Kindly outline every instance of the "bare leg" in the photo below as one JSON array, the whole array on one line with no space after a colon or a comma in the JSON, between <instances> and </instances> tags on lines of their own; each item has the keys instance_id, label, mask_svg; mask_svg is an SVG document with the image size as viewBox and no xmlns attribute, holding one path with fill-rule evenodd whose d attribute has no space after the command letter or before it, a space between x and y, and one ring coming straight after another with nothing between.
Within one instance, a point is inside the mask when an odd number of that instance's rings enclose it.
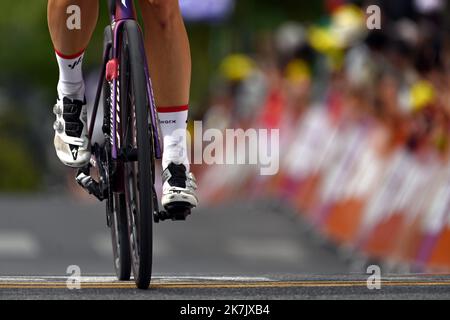
<instances>
[{"instance_id":1,"label":"bare leg","mask_svg":"<svg viewBox=\"0 0 450 320\"><path fill-rule=\"evenodd\" d=\"M141 11L145 22L145 43L155 95L164 143L164 151L162 161L162 165L164 172L169 174L163 174L163 192L161 200L163 206L168 211L173 203L185 203L189 207L197 207L198 201L195 190L194 176L186 174L190 169L187 151L186 125L188 114L188 109L191 74L191 60L189 42L181 14L178 0L140 0Z\"/></svg>"},{"instance_id":2,"label":"bare leg","mask_svg":"<svg viewBox=\"0 0 450 320\"><path fill-rule=\"evenodd\" d=\"M56 51L68 56L76 54L84 50L88 45L97 23L99 7L98 1L92 0L49 0L47 9L48 23L50 33L54 47ZM70 18L71 14L67 12L68 8L73 5L80 7L81 21L81 29L69 29L67 25L67 20Z\"/></svg>"},{"instance_id":3,"label":"bare leg","mask_svg":"<svg viewBox=\"0 0 450 320\"><path fill-rule=\"evenodd\" d=\"M179 7L178 0L140 0L140 6L144 20L146 52L149 59L150 71L155 93L156 105L166 107L187 105L189 102L189 96L191 76L191 60L189 42L187 34Z\"/></svg>"},{"instance_id":4,"label":"bare leg","mask_svg":"<svg viewBox=\"0 0 450 320\"><path fill-rule=\"evenodd\" d=\"M99 6L98 1L94 0L49 0L47 9L48 19L48 26L56 54L56 58L59 69L59 79L57 88L58 94L57 104L54 109L56 120L54 125L55 133L54 143L57 156L64 164L73 167L81 167L88 163L91 155L87 133L87 111L85 103L85 88L82 70L82 65L84 53L97 23Z\"/></svg>"}]
</instances>

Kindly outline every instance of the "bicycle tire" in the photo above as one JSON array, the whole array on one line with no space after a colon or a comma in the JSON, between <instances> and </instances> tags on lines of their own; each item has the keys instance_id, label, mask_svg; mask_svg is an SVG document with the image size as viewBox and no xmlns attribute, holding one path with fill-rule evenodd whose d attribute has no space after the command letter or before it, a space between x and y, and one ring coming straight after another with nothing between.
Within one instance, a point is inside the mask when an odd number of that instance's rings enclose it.
<instances>
[{"instance_id":1,"label":"bicycle tire","mask_svg":"<svg viewBox=\"0 0 450 320\"><path fill-rule=\"evenodd\" d=\"M137 161L125 161L124 180L127 207L128 227L130 239L130 248L133 274L136 285L139 289L146 289L150 286L152 267L152 249L153 193L153 174L151 168L153 161L153 155L149 122L149 103L147 93L147 81L143 67L145 63L142 45L142 35L140 29L135 21L126 21L123 26L121 37L121 45L119 77L120 77L121 124L124 128L122 135L124 150L131 149L136 150L137 156Z\"/></svg>"},{"instance_id":2,"label":"bicycle tire","mask_svg":"<svg viewBox=\"0 0 450 320\"><path fill-rule=\"evenodd\" d=\"M117 278L121 281L126 281L130 280L131 272L131 261L130 248L127 225L127 218L126 213L123 212L125 205L125 200L123 194L114 193L113 208L110 208L112 211L110 228L113 248L114 266Z\"/></svg>"},{"instance_id":3,"label":"bicycle tire","mask_svg":"<svg viewBox=\"0 0 450 320\"><path fill-rule=\"evenodd\" d=\"M113 187L120 183L115 180L124 178L117 174L117 169L118 163L112 163L111 147L111 135L110 120L112 107L111 90L110 84L105 78L103 86L103 97L104 109L103 130L106 137L105 141L104 150L107 154L106 165L109 179L108 184L108 197L106 205L108 220L108 225L110 229L113 254L113 263L115 272L119 281L129 281L131 273L131 261L130 246L128 232L125 196L123 192L116 192ZM107 44L112 42L112 31L110 26L107 26L104 31L104 51L106 51ZM109 59L112 57L110 53Z\"/></svg>"}]
</instances>

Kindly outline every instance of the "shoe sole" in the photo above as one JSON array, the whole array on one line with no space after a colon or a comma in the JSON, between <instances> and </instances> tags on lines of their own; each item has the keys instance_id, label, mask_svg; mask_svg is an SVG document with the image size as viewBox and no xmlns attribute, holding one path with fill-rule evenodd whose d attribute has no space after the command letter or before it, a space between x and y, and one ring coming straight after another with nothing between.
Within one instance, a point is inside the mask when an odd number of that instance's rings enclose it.
<instances>
[{"instance_id":1,"label":"shoe sole","mask_svg":"<svg viewBox=\"0 0 450 320\"><path fill-rule=\"evenodd\" d=\"M77 164L69 163L65 162L61 160L62 163L66 166L70 168L77 169L82 168L89 164L90 160L90 159L84 163Z\"/></svg>"},{"instance_id":2,"label":"shoe sole","mask_svg":"<svg viewBox=\"0 0 450 320\"><path fill-rule=\"evenodd\" d=\"M193 208L198 206L198 200L194 196L186 194L178 193L170 193L172 194L163 195L161 199L162 206L165 208L171 204L174 203L186 203Z\"/></svg>"}]
</instances>

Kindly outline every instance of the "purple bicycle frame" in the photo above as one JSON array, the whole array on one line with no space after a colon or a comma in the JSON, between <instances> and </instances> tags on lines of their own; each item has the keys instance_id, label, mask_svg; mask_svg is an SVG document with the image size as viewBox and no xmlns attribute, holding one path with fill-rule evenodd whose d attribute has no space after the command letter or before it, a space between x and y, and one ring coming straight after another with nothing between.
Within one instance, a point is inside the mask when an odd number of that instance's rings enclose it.
<instances>
[{"instance_id":1,"label":"purple bicycle frame","mask_svg":"<svg viewBox=\"0 0 450 320\"><path fill-rule=\"evenodd\" d=\"M120 48L121 48L119 36L125 21L130 20L137 21L133 0L112 0L110 3L110 16L112 32L112 45L106 47L103 59L103 66L100 79L89 131L89 138L92 137L95 121L97 111L101 93L102 84L105 78L106 67L112 49L111 59L120 59ZM162 147L159 133L158 118L152 85L150 78L149 67L146 59L144 59L144 69L147 82L147 94L149 103L151 120L152 124L155 156L158 160L162 158ZM112 130L111 134L112 140L112 157L115 161L118 157L117 128L117 79L113 79L113 87L114 89L112 105L115 106L112 110ZM143 57L146 57L143 42L140 45ZM107 109L105 112L109 112Z\"/></svg>"}]
</instances>

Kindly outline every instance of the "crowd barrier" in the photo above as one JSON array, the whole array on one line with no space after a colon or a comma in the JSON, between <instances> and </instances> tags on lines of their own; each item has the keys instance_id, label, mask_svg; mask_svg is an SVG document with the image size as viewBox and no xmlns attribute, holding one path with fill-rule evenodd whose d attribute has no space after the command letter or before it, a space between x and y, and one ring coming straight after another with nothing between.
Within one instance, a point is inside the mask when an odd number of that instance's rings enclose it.
<instances>
[{"instance_id":1,"label":"crowd barrier","mask_svg":"<svg viewBox=\"0 0 450 320\"><path fill-rule=\"evenodd\" d=\"M280 172L276 176L268 177L259 176L256 166L230 165L205 166L199 174L202 203L215 203L249 197L260 198L264 197L277 198L287 202L316 230L335 244L351 250L372 259L400 266L407 266L412 272L448 272L450 268L450 167L448 162L431 150L411 153L401 144L396 145L389 142L389 134L385 127L373 119L365 119L343 123L336 123L324 107L313 107L304 114L297 125L285 130L281 129Z\"/></svg>"}]
</instances>

